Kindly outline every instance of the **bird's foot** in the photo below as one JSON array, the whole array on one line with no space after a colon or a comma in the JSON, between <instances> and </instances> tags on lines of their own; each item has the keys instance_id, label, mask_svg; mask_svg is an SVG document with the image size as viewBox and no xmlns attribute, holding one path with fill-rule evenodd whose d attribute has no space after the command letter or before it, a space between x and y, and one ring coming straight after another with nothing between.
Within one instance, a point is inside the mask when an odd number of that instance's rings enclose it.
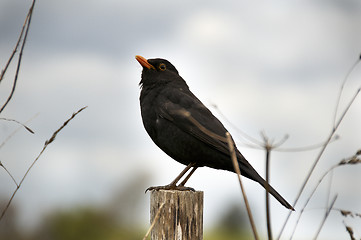
<instances>
[{"instance_id":1,"label":"bird's foot","mask_svg":"<svg viewBox=\"0 0 361 240\"><path fill-rule=\"evenodd\" d=\"M158 186L150 187L146 189L145 194L148 191L153 191L153 190L157 191L162 190L170 190L187 191L191 191L195 192L195 189L194 189L190 187L186 187L183 185L178 185L178 186L174 184L170 184L168 185L162 186Z\"/></svg>"}]
</instances>

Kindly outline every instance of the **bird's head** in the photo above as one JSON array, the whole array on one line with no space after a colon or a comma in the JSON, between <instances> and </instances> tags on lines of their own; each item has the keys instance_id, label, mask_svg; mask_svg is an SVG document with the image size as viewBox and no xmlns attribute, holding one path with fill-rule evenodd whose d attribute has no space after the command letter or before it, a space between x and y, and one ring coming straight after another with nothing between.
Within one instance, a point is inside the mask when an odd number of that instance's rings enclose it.
<instances>
[{"instance_id":1,"label":"bird's head","mask_svg":"<svg viewBox=\"0 0 361 240\"><path fill-rule=\"evenodd\" d=\"M169 82L169 81L174 80L179 77L177 69L168 61L164 59L158 58L152 59L148 59L148 60L141 56L137 55L135 56L136 60L142 65L143 69L142 74L142 78L139 84L144 86L157 84Z\"/></svg>"}]
</instances>

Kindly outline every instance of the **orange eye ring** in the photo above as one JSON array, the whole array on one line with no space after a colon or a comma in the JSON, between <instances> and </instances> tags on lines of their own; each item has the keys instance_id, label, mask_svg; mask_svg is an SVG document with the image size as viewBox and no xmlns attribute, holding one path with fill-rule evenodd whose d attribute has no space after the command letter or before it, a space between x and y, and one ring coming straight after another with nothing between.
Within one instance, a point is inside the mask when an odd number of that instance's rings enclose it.
<instances>
[{"instance_id":1,"label":"orange eye ring","mask_svg":"<svg viewBox=\"0 0 361 240\"><path fill-rule=\"evenodd\" d=\"M160 69L158 70L165 71L166 69L166 65L163 63L161 63L158 68Z\"/></svg>"}]
</instances>

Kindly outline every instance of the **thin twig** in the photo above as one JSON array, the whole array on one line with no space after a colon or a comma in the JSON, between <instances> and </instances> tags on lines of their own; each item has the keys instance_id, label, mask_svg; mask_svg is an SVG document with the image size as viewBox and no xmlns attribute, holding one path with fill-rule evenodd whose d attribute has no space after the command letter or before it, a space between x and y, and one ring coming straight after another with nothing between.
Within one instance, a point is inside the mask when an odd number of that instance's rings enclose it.
<instances>
[{"instance_id":1,"label":"thin twig","mask_svg":"<svg viewBox=\"0 0 361 240\"><path fill-rule=\"evenodd\" d=\"M270 143L268 138L263 131L262 134L264 141L264 146L266 153L266 187L266 222L267 228L268 240L272 240L273 239L272 235L271 220L270 214L269 197L269 168L270 156L270 152L272 148L272 144Z\"/></svg>"},{"instance_id":2,"label":"thin twig","mask_svg":"<svg viewBox=\"0 0 361 240\"><path fill-rule=\"evenodd\" d=\"M17 187L18 185L18 184L14 177L12 175L2 163L0 160L0 167L4 168L4 169L12 179L13 181L16 185Z\"/></svg>"},{"instance_id":3,"label":"thin twig","mask_svg":"<svg viewBox=\"0 0 361 240\"><path fill-rule=\"evenodd\" d=\"M212 105L221 116L227 121L230 126L240 133L240 135L250 143L240 142L238 142L244 146L254 149L264 150L264 146L262 142L252 137L240 129L236 126L229 120L227 118L218 107L217 105L213 104ZM287 148L280 148L279 146L283 144L289 137L290 136L286 134L282 140L277 144L277 146L273 145L273 151L282 152L297 152L310 151L321 147L325 145L325 141L318 143L306 146ZM339 135L335 135L332 139L331 142L335 141L339 139Z\"/></svg>"},{"instance_id":4,"label":"thin twig","mask_svg":"<svg viewBox=\"0 0 361 240\"><path fill-rule=\"evenodd\" d=\"M317 232L316 231L316 236L315 234L314 240L316 240L325 222L329 215L329 214L331 211L335 203L337 198L337 193L334 198L326 212L324 217Z\"/></svg>"},{"instance_id":5,"label":"thin twig","mask_svg":"<svg viewBox=\"0 0 361 240\"><path fill-rule=\"evenodd\" d=\"M241 136L246 140L251 143L251 145L244 143L246 146L253 147L262 146L262 142L261 142L255 138L252 137L240 129L229 120L228 119L222 112L218 107L216 104L212 104L212 105L216 110L225 120L228 124L238 132L240 133L240 137Z\"/></svg>"},{"instance_id":6,"label":"thin twig","mask_svg":"<svg viewBox=\"0 0 361 240\"><path fill-rule=\"evenodd\" d=\"M144 237L143 240L146 240L151 231L154 227L156 223L160 216L160 213L162 209L165 204L164 201L160 206L154 218L152 223Z\"/></svg>"},{"instance_id":7,"label":"thin twig","mask_svg":"<svg viewBox=\"0 0 361 240\"><path fill-rule=\"evenodd\" d=\"M21 128L22 130L22 126L19 127L9 134L6 138L0 145L0 149L16 134ZM24 123L24 125L25 125L31 121L39 115L39 113L36 114ZM22 123L21 125L23 125Z\"/></svg>"},{"instance_id":8,"label":"thin twig","mask_svg":"<svg viewBox=\"0 0 361 240\"><path fill-rule=\"evenodd\" d=\"M350 75L361 60L361 54L360 56L351 67L347 73L344 79L340 88L340 89L337 100L336 105L333 121L333 126L335 126L338 110L340 102L344 87L346 83L349 78Z\"/></svg>"},{"instance_id":9,"label":"thin twig","mask_svg":"<svg viewBox=\"0 0 361 240\"><path fill-rule=\"evenodd\" d=\"M234 141L233 141L229 132L226 132L226 136L228 144L228 146L230 151L231 157L235 171L236 171L241 189L244 200L246 207L248 215L252 229L255 240L258 240L258 236L255 224L253 218L252 212L251 212L247 197L241 180L241 174L235 151L234 145Z\"/></svg>"},{"instance_id":10,"label":"thin twig","mask_svg":"<svg viewBox=\"0 0 361 240\"><path fill-rule=\"evenodd\" d=\"M335 126L333 127L331 132L324 145L317 156L315 161L311 167L302 185L300 190L297 195L293 205L294 206L296 205L302 193L312 174L319 161L325 150L333 138L333 137L348 111L357 97L361 89L359 87L356 92L355 94L340 117ZM290 217L292 213L292 211L291 210L288 214L286 219L282 227L278 237L277 239L281 239L280 238Z\"/></svg>"},{"instance_id":11,"label":"thin twig","mask_svg":"<svg viewBox=\"0 0 361 240\"><path fill-rule=\"evenodd\" d=\"M309 151L317 149L323 147L326 142L324 140L323 142L306 146L297 147L293 147L281 148L274 149L274 151L281 152L298 152ZM331 139L330 143L339 139L339 137L340 136L336 135Z\"/></svg>"},{"instance_id":12,"label":"thin twig","mask_svg":"<svg viewBox=\"0 0 361 240\"><path fill-rule=\"evenodd\" d=\"M269 173L270 173L269 169L270 163L270 157L271 151L276 149L282 145L287 140L289 136L286 134L279 142L274 144L272 140L272 143L263 131L262 130L261 135L262 137L264 142L262 146L266 153L266 180L266 187L265 185L266 193L266 218L267 228L268 238L269 240L273 239L272 233L270 211L270 205L269 196L270 198L269 190L270 184L269 186L270 178Z\"/></svg>"},{"instance_id":13,"label":"thin twig","mask_svg":"<svg viewBox=\"0 0 361 240\"><path fill-rule=\"evenodd\" d=\"M20 69L22 57L23 52L28 34L29 29L31 21L33 11L35 3L35 0L33 0L32 4L29 10L28 15L24 24L27 24L24 37L19 55L19 57L16 71L11 92L6 101L3 105L0 110L0 114L3 111L6 106L10 101L15 91L17 82L18 76ZM22 36L22 33L21 34ZM12 56L11 57L12 59ZM2 75L3 77L3 74Z\"/></svg>"},{"instance_id":14,"label":"thin twig","mask_svg":"<svg viewBox=\"0 0 361 240\"><path fill-rule=\"evenodd\" d=\"M340 166L343 166L353 164L360 164L361 162L361 160L357 158L358 154L358 151L356 154L351 157L350 158L341 160L341 161L330 168L324 173L315 186L312 191L308 198L307 198L305 203L300 211L299 215L297 219L291 235L290 239L292 239L299 222L301 217L304 212L306 207L316 191L320 184L326 176L336 168Z\"/></svg>"},{"instance_id":15,"label":"thin twig","mask_svg":"<svg viewBox=\"0 0 361 240\"><path fill-rule=\"evenodd\" d=\"M0 84L3 79L8 68L14 56L17 51L18 48L24 32L26 24L28 20L29 16L29 14L27 14L26 18L22 27L22 29L19 36L16 44L11 55L10 56L6 64L4 69L1 71L0 76Z\"/></svg>"},{"instance_id":16,"label":"thin twig","mask_svg":"<svg viewBox=\"0 0 361 240\"><path fill-rule=\"evenodd\" d=\"M333 171L330 171L330 175L327 189L327 195L325 207L326 207L326 209L329 204L330 203L331 191L333 180Z\"/></svg>"},{"instance_id":17,"label":"thin twig","mask_svg":"<svg viewBox=\"0 0 361 240\"><path fill-rule=\"evenodd\" d=\"M258 240L258 237L252 214L250 208L246 194L244 190L243 185L241 179L241 174L236 155L234 146L234 142L229 133L230 132L226 132L226 138L214 133L206 128L195 119L191 116L190 112L184 109L177 111L173 113L178 114L185 116L187 118L204 133L216 139L227 143L228 145L231 157L235 171L237 174L245 204L251 225L255 240Z\"/></svg>"},{"instance_id":18,"label":"thin twig","mask_svg":"<svg viewBox=\"0 0 361 240\"><path fill-rule=\"evenodd\" d=\"M24 124L23 124L18 121L13 119L1 118L0 119L0 120L9 121L15 122L20 125L22 126L28 131L33 134L34 134L34 131L32 130Z\"/></svg>"},{"instance_id":19,"label":"thin twig","mask_svg":"<svg viewBox=\"0 0 361 240\"><path fill-rule=\"evenodd\" d=\"M269 200L269 171L270 153L270 148L267 148L266 151L266 212L267 226L268 240L272 240L273 239L272 234L270 211Z\"/></svg>"},{"instance_id":20,"label":"thin twig","mask_svg":"<svg viewBox=\"0 0 361 240\"><path fill-rule=\"evenodd\" d=\"M48 145L54 141L58 133L72 120L75 116L86 108L87 107L84 107L80 109L75 113L73 113L71 117L63 123L63 125L55 131L52 135L49 140L45 141L43 148L40 152L36 158L27 170L20 182L17 186L6 206L2 212L0 218L0 222L4 216L14 197L24 181L30 171L35 164L46 149Z\"/></svg>"}]
</instances>

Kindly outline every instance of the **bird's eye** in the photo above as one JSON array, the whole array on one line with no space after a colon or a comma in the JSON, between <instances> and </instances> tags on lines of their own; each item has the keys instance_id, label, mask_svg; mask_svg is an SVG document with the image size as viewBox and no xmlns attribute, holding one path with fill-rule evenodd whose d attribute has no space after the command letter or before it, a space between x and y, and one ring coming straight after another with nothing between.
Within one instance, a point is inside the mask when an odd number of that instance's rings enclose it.
<instances>
[{"instance_id":1,"label":"bird's eye","mask_svg":"<svg viewBox=\"0 0 361 240\"><path fill-rule=\"evenodd\" d=\"M162 71L166 70L166 65L162 63L159 65L159 69Z\"/></svg>"}]
</instances>

